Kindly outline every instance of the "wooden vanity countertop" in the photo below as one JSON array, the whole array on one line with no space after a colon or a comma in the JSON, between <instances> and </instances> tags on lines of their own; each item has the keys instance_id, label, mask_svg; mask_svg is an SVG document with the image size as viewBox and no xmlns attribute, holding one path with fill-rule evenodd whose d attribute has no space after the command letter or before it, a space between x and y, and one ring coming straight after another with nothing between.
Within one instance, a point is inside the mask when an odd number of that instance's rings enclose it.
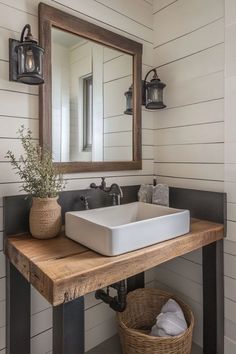
<instances>
[{"instance_id":1,"label":"wooden vanity countertop","mask_svg":"<svg viewBox=\"0 0 236 354\"><path fill-rule=\"evenodd\" d=\"M191 223L191 230L188 234L138 250L121 255L112 257L103 256L67 238L62 234L56 238L48 240L40 240L33 238L28 234L18 234L10 237L6 240L5 251L10 261L31 284L54 306L74 299L113 283L130 277L174 258L195 250L224 238L224 225L192 218Z\"/></svg>"}]
</instances>

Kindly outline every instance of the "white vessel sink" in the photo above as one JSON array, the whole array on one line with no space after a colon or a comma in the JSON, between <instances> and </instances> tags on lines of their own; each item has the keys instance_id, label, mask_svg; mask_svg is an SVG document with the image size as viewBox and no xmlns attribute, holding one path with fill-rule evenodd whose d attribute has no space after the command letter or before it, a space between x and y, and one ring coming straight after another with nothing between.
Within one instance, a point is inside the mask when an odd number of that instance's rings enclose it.
<instances>
[{"instance_id":1,"label":"white vessel sink","mask_svg":"<svg viewBox=\"0 0 236 354\"><path fill-rule=\"evenodd\" d=\"M128 204L82 211L67 212L65 218L65 230L66 236L76 241L101 254L108 256L113 256L125 253L151 245L188 233L190 228L190 214L188 210L183 210L177 209L139 202L136 202Z\"/></svg>"}]
</instances>

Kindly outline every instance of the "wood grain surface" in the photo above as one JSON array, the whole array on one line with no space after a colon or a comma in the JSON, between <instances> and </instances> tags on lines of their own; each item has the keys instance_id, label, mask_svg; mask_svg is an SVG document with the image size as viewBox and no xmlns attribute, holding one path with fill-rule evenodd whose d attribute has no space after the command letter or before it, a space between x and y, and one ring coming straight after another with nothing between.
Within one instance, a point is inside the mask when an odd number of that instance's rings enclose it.
<instances>
[{"instance_id":1,"label":"wood grain surface","mask_svg":"<svg viewBox=\"0 0 236 354\"><path fill-rule=\"evenodd\" d=\"M207 221L192 219L190 233L164 242L118 256L112 257L103 256L65 237L63 232L59 237L49 240L40 240L32 238L29 234L12 235L6 242L6 253L12 263L37 290L54 306L58 305L64 302L72 300L95 290L139 273L172 259L224 238L223 237L224 231L223 225Z\"/></svg>"}]
</instances>

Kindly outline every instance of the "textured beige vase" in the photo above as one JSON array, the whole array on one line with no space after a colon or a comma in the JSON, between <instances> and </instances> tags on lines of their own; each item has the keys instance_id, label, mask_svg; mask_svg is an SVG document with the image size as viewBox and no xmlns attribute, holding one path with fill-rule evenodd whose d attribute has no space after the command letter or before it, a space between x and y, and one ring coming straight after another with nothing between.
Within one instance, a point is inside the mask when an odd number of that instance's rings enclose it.
<instances>
[{"instance_id":1,"label":"textured beige vase","mask_svg":"<svg viewBox=\"0 0 236 354\"><path fill-rule=\"evenodd\" d=\"M58 235L60 231L61 227L61 208L57 201L59 198L33 198L32 205L30 212L29 221L30 231L33 237L40 239L47 239L52 238Z\"/></svg>"}]
</instances>

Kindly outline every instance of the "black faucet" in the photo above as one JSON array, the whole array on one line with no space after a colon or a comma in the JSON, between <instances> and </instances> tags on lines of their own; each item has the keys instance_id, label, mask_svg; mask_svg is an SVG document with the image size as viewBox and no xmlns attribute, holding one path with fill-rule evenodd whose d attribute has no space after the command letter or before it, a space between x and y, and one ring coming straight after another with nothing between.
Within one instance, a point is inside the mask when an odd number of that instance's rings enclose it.
<instances>
[{"instance_id":1,"label":"black faucet","mask_svg":"<svg viewBox=\"0 0 236 354\"><path fill-rule=\"evenodd\" d=\"M95 183L91 183L90 185L90 189L91 188L97 189L98 188L107 193L111 194L112 196L113 205L120 205L120 198L124 197L123 196L123 193L121 187L116 183L111 184L110 188L109 186L108 188L106 185L105 177L100 178L102 179L101 184L97 186ZM116 201L117 198L117 203Z\"/></svg>"}]
</instances>

